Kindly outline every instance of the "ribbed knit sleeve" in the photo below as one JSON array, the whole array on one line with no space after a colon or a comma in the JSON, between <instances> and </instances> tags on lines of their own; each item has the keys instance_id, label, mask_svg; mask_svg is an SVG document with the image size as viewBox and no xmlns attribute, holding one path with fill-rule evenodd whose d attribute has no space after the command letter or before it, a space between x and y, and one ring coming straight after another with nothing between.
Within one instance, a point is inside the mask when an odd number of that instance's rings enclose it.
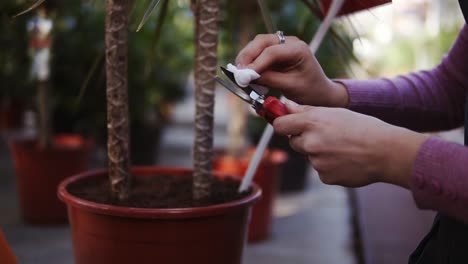
<instances>
[{"instance_id":1,"label":"ribbed knit sleeve","mask_svg":"<svg viewBox=\"0 0 468 264\"><path fill-rule=\"evenodd\" d=\"M371 115L393 124L409 128L418 131L440 131L460 127L463 122L463 113L465 97L465 92L468 86L468 28L465 24L456 41L450 51L438 66L431 70L423 71L393 78L369 80L334 80L345 85L350 96L350 109L359 112Z\"/></svg>"},{"instance_id":2,"label":"ribbed knit sleeve","mask_svg":"<svg viewBox=\"0 0 468 264\"><path fill-rule=\"evenodd\" d=\"M430 137L422 146L413 165L413 173L410 184L413 195L417 205L423 209L430 209L442 212L455 217L468 224L468 150L466 147L452 143L434 137Z\"/></svg>"},{"instance_id":3,"label":"ribbed knit sleeve","mask_svg":"<svg viewBox=\"0 0 468 264\"><path fill-rule=\"evenodd\" d=\"M377 117L387 122L419 131L432 131L445 130L462 126L464 119L464 107L468 85L468 29L465 24L450 51L438 66L431 70L414 73L389 79L363 80L335 80L345 85L350 96L350 109L359 112ZM468 148L433 137L427 140L421 147L413 164L413 170L410 186L417 205L423 209L430 209L446 213L468 223Z\"/></svg>"}]
</instances>

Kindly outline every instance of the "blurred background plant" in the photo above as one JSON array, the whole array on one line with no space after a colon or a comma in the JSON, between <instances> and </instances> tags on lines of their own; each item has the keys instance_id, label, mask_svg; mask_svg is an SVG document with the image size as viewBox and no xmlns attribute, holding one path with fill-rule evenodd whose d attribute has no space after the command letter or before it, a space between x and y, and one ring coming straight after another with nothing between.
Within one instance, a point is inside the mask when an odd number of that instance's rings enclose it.
<instances>
[{"instance_id":1,"label":"blurred background plant","mask_svg":"<svg viewBox=\"0 0 468 264\"><path fill-rule=\"evenodd\" d=\"M78 133L94 138L99 143L104 144L106 135L105 75L104 64L104 34L105 12L104 4L98 1L73 1L55 11L54 41L52 51L49 104L52 110L52 125L54 133ZM164 8L159 10L161 20L151 19L139 33L134 30L146 7L146 1L135 1L132 12L132 22L129 35L129 95L132 132L135 143L131 147L138 147L139 139L156 134L153 143L157 143L159 131L169 119L170 105L184 96L184 87L193 63L193 33L192 16L188 8L188 1L168 1ZM15 98L30 108L35 108L36 87L28 78L31 63L28 57L26 23L34 12L14 18L12 16L26 8L30 2L17 0L4 0L0 5L2 24L1 23L0 78L2 85L0 92L0 102L8 102ZM168 23L168 27L159 27L159 23ZM152 157L145 162L153 161Z\"/></svg>"},{"instance_id":2,"label":"blurred background plant","mask_svg":"<svg viewBox=\"0 0 468 264\"><path fill-rule=\"evenodd\" d=\"M104 62L104 7L100 4L76 3L74 8L68 8L62 13L63 17L56 33L56 44L54 56L54 84L64 89L57 89L56 108L56 123L60 125L58 131L74 130L102 137L105 132L105 75L103 66ZM151 120L162 124L166 121L168 105L182 98L184 94L184 86L192 64L193 36L191 21L191 17L186 8L175 3L169 5L166 17L171 26L162 29L159 33L155 32L157 25L156 21L151 21L138 33L133 30L137 27L133 24L129 36L129 89L130 113L133 126L140 126ZM140 13L144 11L144 5L136 3L133 13L135 22ZM156 34L159 41L155 41Z\"/></svg>"},{"instance_id":3,"label":"blurred background plant","mask_svg":"<svg viewBox=\"0 0 468 264\"><path fill-rule=\"evenodd\" d=\"M353 45L356 55L360 60L360 65L352 65L353 71L357 78L390 77L413 71L427 69L437 65L452 45L464 21L460 11L458 1L452 0L426 0L414 1L394 0L392 5L374 9L368 12L363 12L352 15L349 19L343 19L337 22L347 30L353 39ZM350 30L350 20L355 25L354 30Z\"/></svg>"},{"instance_id":4,"label":"blurred background plant","mask_svg":"<svg viewBox=\"0 0 468 264\"><path fill-rule=\"evenodd\" d=\"M2 85L0 92L0 100L5 100L17 97L26 98L31 95L31 87L26 77L29 73L29 62L27 52L26 17L21 17L17 19L11 19L11 15L15 13L18 9L18 1L10 0L5 0L0 2L0 15L1 17L0 30L3 34L0 34L0 45L2 48L0 52L0 81Z\"/></svg>"},{"instance_id":5,"label":"blurred background plant","mask_svg":"<svg viewBox=\"0 0 468 264\"><path fill-rule=\"evenodd\" d=\"M29 61L27 53L27 47L26 18L22 17L15 20L11 20L11 14L17 11L19 1L7 0L0 2L0 32L3 32L0 35L0 81L1 85L0 92L0 130L10 128L15 128L19 126L21 122L22 109L31 101L33 90L31 84L26 77L29 73Z\"/></svg>"}]
</instances>

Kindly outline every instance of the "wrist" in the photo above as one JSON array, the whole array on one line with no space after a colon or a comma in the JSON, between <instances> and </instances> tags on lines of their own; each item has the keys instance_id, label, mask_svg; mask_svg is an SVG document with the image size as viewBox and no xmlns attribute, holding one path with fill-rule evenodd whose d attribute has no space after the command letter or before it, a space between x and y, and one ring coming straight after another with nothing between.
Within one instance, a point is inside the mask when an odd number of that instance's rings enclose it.
<instances>
[{"instance_id":1,"label":"wrist","mask_svg":"<svg viewBox=\"0 0 468 264\"><path fill-rule=\"evenodd\" d=\"M430 136L415 132L401 127L391 126L391 127L386 134L381 148L383 159L383 167L381 171L381 181L384 182L393 184L407 188L409 188L413 165L417 155L422 145Z\"/></svg>"},{"instance_id":2,"label":"wrist","mask_svg":"<svg viewBox=\"0 0 468 264\"><path fill-rule=\"evenodd\" d=\"M329 84L330 96L328 106L333 107L347 108L349 104L349 94L346 87L342 84L342 83L331 80L329 80Z\"/></svg>"}]
</instances>

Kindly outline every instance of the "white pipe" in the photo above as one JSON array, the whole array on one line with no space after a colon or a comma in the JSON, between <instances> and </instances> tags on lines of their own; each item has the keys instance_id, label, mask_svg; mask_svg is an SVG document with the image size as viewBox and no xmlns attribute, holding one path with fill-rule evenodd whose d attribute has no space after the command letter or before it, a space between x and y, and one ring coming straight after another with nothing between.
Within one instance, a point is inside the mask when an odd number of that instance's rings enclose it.
<instances>
[{"instance_id":1,"label":"white pipe","mask_svg":"<svg viewBox=\"0 0 468 264\"><path fill-rule=\"evenodd\" d=\"M274 130L271 125L267 125L258 144L256 149L245 175L242 180L241 184L238 191L243 192L247 190L251 183L258 167L262 159L264 153L272 136L273 136ZM315 54L322 42L324 37L328 31L332 23L342 6L345 0L333 0L327 15L314 36L314 37L309 46L313 54ZM283 95L280 100L284 102L286 98Z\"/></svg>"},{"instance_id":2,"label":"white pipe","mask_svg":"<svg viewBox=\"0 0 468 264\"><path fill-rule=\"evenodd\" d=\"M310 48L313 54L315 54L321 44L333 21L337 15L341 8L344 2L344 0L334 0L329 8L327 16L326 16L318 29L316 34L315 34L313 39L309 45Z\"/></svg>"}]
</instances>

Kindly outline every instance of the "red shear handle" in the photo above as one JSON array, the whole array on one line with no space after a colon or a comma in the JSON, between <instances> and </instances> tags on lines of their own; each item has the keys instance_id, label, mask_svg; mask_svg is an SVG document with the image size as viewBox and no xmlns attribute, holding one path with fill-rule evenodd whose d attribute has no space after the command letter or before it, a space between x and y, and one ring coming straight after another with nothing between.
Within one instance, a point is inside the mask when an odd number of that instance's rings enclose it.
<instances>
[{"instance_id":1,"label":"red shear handle","mask_svg":"<svg viewBox=\"0 0 468 264\"><path fill-rule=\"evenodd\" d=\"M275 97L271 96L269 96L264 101L262 109L260 109L256 111L258 115L262 117L271 124L272 124L274 120L278 117L289 114L289 112L285 104Z\"/></svg>"}]
</instances>

